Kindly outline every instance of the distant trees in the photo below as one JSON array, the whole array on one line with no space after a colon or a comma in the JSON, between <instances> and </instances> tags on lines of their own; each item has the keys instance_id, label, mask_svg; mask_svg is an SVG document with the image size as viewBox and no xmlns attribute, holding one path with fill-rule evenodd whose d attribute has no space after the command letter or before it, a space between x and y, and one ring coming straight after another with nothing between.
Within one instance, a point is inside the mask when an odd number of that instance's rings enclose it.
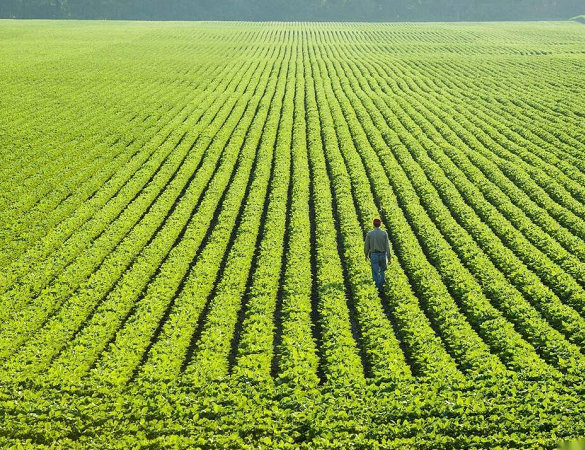
<instances>
[{"instance_id":1,"label":"distant trees","mask_svg":"<svg viewBox=\"0 0 585 450\"><path fill-rule=\"evenodd\" d=\"M585 12L585 0L218 0L0 0L0 17L27 18L118 19L168 20L310 20L401 21L515 20L565 19Z\"/></svg>"},{"instance_id":2,"label":"distant trees","mask_svg":"<svg viewBox=\"0 0 585 450\"><path fill-rule=\"evenodd\" d=\"M66 17L66 5L63 3L67 0L59 1L61 0L4 0L0 2L0 17L47 18L51 18L53 19Z\"/></svg>"}]
</instances>

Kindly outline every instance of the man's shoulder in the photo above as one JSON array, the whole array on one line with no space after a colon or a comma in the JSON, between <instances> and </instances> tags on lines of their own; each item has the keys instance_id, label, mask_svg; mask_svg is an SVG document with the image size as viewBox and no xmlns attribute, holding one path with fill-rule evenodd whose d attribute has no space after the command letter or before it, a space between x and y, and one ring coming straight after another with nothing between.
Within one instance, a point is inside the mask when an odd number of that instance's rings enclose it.
<instances>
[{"instance_id":1,"label":"man's shoulder","mask_svg":"<svg viewBox=\"0 0 585 450\"><path fill-rule=\"evenodd\" d=\"M378 234L387 235L387 232L384 230L380 228L376 228L372 230L368 233L374 233Z\"/></svg>"}]
</instances>

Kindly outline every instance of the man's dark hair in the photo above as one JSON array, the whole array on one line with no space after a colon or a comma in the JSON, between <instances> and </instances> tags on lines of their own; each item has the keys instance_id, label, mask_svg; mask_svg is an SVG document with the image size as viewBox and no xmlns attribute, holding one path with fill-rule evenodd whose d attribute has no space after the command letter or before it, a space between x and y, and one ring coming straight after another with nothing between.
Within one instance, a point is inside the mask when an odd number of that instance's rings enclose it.
<instances>
[{"instance_id":1,"label":"man's dark hair","mask_svg":"<svg viewBox=\"0 0 585 450\"><path fill-rule=\"evenodd\" d=\"M381 226L381 219L379 218L374 218L373 221L373 225L378 228L379 227Z\"/></svg>"}]
</instances>

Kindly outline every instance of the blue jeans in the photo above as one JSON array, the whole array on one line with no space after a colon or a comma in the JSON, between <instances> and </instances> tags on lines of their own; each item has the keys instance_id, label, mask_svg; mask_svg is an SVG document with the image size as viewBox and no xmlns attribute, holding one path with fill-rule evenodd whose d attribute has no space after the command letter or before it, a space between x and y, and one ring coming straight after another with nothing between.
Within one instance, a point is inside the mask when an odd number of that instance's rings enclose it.
<instances>
[{"instance_id":1,"label":"blue jeans","mask_svg":"<svg viewBox=\"0 0 585 450\"><path fill-rule=\"evenodd\" d=\"M375 283L377 289L380 290L382 289L385 279L385 271L387 267L386 258L386 254L383 252L371 252L370 255L370 260L372 271L373 280Z\"/></svg>"}]
</instances>

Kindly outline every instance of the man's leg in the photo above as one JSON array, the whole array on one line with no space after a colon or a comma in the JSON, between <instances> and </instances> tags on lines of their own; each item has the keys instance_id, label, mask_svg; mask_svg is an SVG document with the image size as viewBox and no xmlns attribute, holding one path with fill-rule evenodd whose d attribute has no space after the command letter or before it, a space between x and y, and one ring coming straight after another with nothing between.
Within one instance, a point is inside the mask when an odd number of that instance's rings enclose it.
<instances>
[{"instance_id":1,"label":"man's leg","mask_svg":"<svg viewBox=\"0 0 585 450\"><path fill-rule=\"evenodd\" d=\"M379 263L380 267L379 286L378 288L380 291L383 287L385 280L385 270L387 269L386 256L385 254L380 254L380 259Z\"/></svg>"},{"instance_id":2,"label":"man's leg","mask_svg":"<svg viewBox=\"0 0 585 450\"><path fill-rule=\"evenodd\" d=\"M370 258L372 273L373 280L376 285L376 287L378 287L379 281L379 274L380 270L378 258L378 254L376 253L370 253Z\"/></svg>"}]
</instances>

